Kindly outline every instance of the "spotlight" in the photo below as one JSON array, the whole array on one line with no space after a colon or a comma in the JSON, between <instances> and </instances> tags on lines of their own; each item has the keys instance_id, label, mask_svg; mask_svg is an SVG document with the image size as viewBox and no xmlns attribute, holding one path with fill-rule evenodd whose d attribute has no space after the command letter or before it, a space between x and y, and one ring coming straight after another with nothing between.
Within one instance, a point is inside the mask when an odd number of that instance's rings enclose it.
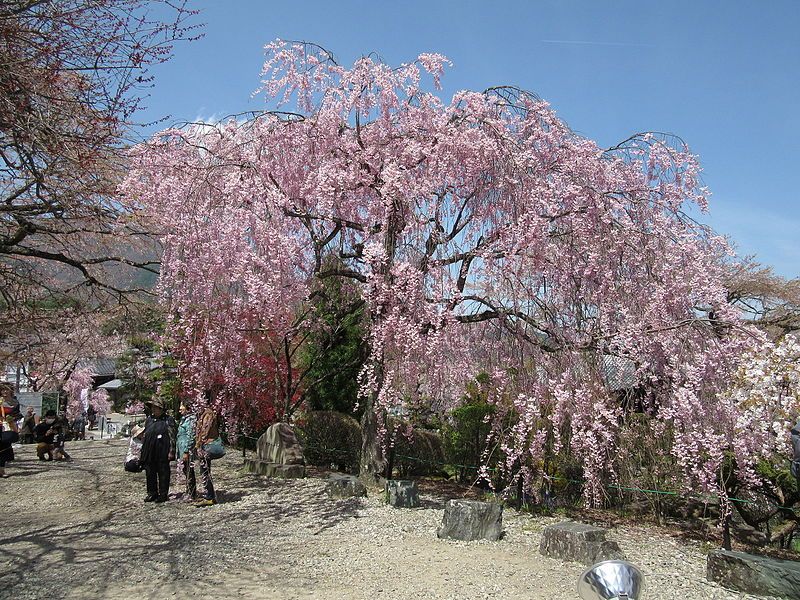
<instances>
[{"instance_id":1,"label":"spotlight","mask_svg":"<svg viewBox=\"0 0 800 600\"><path fill-rule=\"evenodd\" d=\"M577 592L583 600L639 600L644 588L644 577L640 570L630 563L620 560L608 560L593 565L582 574L578 581Z\"/></svg>"}]
</instances>

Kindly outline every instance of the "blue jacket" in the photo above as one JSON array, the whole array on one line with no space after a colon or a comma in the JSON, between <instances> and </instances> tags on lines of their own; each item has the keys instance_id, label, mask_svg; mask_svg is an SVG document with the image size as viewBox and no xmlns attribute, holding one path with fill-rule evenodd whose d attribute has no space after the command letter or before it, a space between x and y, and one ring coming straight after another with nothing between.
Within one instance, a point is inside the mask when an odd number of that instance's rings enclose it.
<instances>
[{"instance_id":1,"label":"blue jacket","mask_svg":"<svg viewBox=\"0 0 800 600\"><path fill-rule=\"evenodd\" d=\"M188 414L182 418L178 426L176 445L177 456L179 460L185 452L189 452L193 449L195 442L195 428L196 416L192 414Z\"/></svg>"}]
</instances>

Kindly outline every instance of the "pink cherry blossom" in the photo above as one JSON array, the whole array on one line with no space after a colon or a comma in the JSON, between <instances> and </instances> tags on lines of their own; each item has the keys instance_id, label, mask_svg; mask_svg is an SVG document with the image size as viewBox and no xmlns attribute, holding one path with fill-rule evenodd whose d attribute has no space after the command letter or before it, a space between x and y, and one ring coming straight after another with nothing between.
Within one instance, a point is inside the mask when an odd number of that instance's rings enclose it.
<instances>
[{"instance_id":1,"label":"pink cherry blossom","mask_svg":"<svg viewBox=\"0 0 800 600\"><path fill-rule=\"evenodd\" d=\"M625 434L624 413L603 372L604 357L612 356L632 362L632 387L642 388L655 429L668 427L675 437L671 452L690 486L715 492L723 454L732 448L746 471L762 452L762 434L752 425L761 413L747 411L727 390L745 352L764 340L728 303L723 283L724 261L732 252L723 239L688 216L692 209L706 210L708 193L700 184L700 164L684 145L661 135L638 134L607 150L569 130L545 101L513 88L492 88L483 93L460 91L448 103L427 88L436 87L448 59L432 53L394 69L367 57L344 69L316 47L279 41L269 44L259 92L272 109L246 120L167 130L130 152L130 174L120 190L122 199L146 215L165 243L160 288L171 316L170 333L185 349L187 379L199 395L211 372L227 371L233 382L257 331L281 337L292 331L299 308L306 306L315 280L343 276L358 285L369 314L369 359L360 376L361 396L367 408L364 472L379 473L383 463L372 432L381 433L380 415L411 402L425 402L443 413L456 404L466 382L482 371L492 374L492 399L499 406L496 434L509 473L522 464L526 486L532 487L545 452L567 451L583 466L585 502L602 503L604 485L617 479L619 437ZM341 269L325 269L325 256L339 258ZM499 426L509 414L517 424L508 430Z\"/></svg>"}]
</instances>

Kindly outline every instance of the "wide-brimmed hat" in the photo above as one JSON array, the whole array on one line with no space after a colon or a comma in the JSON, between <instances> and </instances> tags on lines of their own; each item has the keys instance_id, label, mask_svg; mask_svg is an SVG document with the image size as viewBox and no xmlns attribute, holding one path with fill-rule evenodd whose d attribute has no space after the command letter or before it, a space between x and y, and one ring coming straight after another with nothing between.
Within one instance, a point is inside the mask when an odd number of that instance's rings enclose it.
<instances>
[{"instance_id":1,"label":"wide-brimmed hat","mask_svg":"<svg viewBox=\"0 0 800 600\"><path fill-rule=\"evenodd\" d=\"M162 409L165 409L165 403L163 399L159 398L154 398L147 402L151 407L158 407Z\"/></svg>"},{"instance_id":2,"label":"wide-brimmed hat","mask_svg":"<svg viewBox=\"0 0 800 600\"><path fill-rule=\"evenodd\" d=\"M145 429L143 425L135 425L131 430L131 437L135 438L139 436L143 433Z\"/></svg>"}]
</instances>

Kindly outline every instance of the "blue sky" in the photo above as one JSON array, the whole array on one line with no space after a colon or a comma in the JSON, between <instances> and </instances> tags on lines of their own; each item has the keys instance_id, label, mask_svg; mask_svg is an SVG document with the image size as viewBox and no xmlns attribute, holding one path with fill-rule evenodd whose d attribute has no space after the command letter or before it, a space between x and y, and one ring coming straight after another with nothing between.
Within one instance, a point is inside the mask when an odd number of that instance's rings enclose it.
<instances>
[{"instance_id":1,"label":"blue sky","mask_svg":"<svg viewBox=\"0 0 800 600\"><path fill-rule=\"evenodd\" d=\"M258 86L264 44L277 38L312 41L332 51L342 65L373 51L391 65L409 61L422 52L440 52L455 63L442 80L446 99L455 91L509 84L531 90L547 101L574 130L606 147L642 130L676 133L700 156L706 185L712 190L711 215L702 219L733 239L741 254L755 254L760 262L773 266L778 274L792 278L800 276L800 199L795 181L800 155L800 1L753 2L731 1L514 1L499 2L414 0L392 2L340 1L195 0L191 6L201 9L207 32L202 40L177 47L174 60L158 68L145 119L169 114L172 121L218 118L232 113L263 108L263 99L250 97Z\"/></svg>"}]
</instances>

